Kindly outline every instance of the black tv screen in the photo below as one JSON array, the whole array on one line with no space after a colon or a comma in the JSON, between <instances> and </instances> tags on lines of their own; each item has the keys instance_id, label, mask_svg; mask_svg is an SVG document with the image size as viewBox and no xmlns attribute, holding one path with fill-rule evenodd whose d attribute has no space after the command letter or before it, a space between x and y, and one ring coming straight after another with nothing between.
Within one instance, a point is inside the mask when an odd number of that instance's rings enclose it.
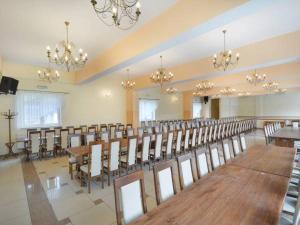
<instances>
[{"instance_id":1,"label":"black tv screen","mask_svg":"<svg viewBox=\"0 0 300 225\"><path fill-rule=\"evenodd\" d=\"M10 77L2 76L2 78L0 84L0 93L3 94L11 94L15 95L16 93L19 81L15 79Z\"/></svg>"}]
</instances>

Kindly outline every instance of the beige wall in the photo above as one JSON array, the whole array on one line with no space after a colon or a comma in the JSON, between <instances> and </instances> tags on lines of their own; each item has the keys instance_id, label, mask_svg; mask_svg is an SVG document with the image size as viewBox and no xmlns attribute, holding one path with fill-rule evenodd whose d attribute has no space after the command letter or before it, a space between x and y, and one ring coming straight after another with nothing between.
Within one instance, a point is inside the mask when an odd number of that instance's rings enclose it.
<instances>
[{"instance_id":1,"label":"beige wall","mask_svg":"<svg viewBox=\"0 0 300 225\"><path fill-rule=\"evenodd\" d=\"M277 94L257 96L241 97L233 97L221 98L220 103L220 109L221 117L236 116L248 116L271 117L300 117L300 93L287 93L283 94Z\"/></svg>"},{"instance_id":2,"label":"beige wall","mask_svg":"<svg viewBox=\"0 0 300 225\"><path fill-rule=\"evenodd\" d=\"M120 122L125 123L126 121L125 107L126 103L126 99L125 92L121 86L121 79L114 75L103 77L87 84L78 85L74 85L74 75L71 73L63 73L60 81L56 83L50 84L42 82L37 79L36 71L41 68L25 65L21 65L4 62L3 65L3 71L6 76L11 76L19 79L19 85L18 89L31 90L38 90L37 85L45 85L49 87L47 91L58 92L68 92L64 96L64 103L62 113L62 119L63 125L74 125L99 123ZM8 139L8 127L7 122L4 118L0 116L0 154L6 153L5 143ZM10 96L0 95L0 112L8 111L8 109L14 109L15 96ZM14 123L13 130L13 137L25 136L25 131L16 129Z\"/></svg>"}]
</instances>

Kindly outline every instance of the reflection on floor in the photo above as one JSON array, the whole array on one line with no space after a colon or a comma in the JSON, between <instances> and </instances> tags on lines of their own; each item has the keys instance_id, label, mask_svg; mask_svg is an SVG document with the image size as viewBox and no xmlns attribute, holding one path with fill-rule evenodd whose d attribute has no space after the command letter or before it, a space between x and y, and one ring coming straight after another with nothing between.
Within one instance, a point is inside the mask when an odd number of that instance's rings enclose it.
<instances>
[{"instance_id":1,"label":"reflection on floor","mask_svg":"<svg viewBox=\"0 0 300 225\"><path fill-rule=\"evenodd\" d=\"M65 156L50 159L36 160L30 163L26 162L22 164L20 159L9 160L0 162L0 225L66 225L107 225L116 224L113 185L109 186L105 183L105 188L101 189L100 182L92 183L92 190L91 194L87 194L87 188L81 187L78 179L71 180L68 171L68 158ZM147 196L147 202L148 212L156 206L155 194L152 171L145 167L145 185ZM247 135L247 142L248 146L264 143L264 137L262 131L259 130ZM179 190L179 182L177 179L177 190Z\"/></svg>"}]
</instances>

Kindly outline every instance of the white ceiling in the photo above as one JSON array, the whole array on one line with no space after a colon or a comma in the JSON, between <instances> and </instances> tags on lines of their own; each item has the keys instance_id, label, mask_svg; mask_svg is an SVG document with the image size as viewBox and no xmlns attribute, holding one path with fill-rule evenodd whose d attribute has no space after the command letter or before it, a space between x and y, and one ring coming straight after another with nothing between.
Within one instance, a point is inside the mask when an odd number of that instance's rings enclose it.
<instances>
[{"instance_id":1,"label":"white ceiling","mask_svg":"<svg viewBox=\"0 0 300 225\"><path fill-rule=\"evenodd\" d=\"M249 15L247 15L238 20L199 36L191 40L150 57L130 66L132 76L144 75L148 73L151 74L152 71L159 67L160 63L159 56L163 54L165 67L170 67L187 62L192 60L209 57L223 49L223 37L222 30L227 28L227 44L228 48L233 49L280 35L298 30L300 29L300 0L279 0L272 3L270 7L265 7L258 11ZM116 72L117 75L125 75L125 69ZM243 60L243 56L241 54L241 60Z\"/></svg>"},{"instance_id":2,"label":"white ceiling","mask_svg":"<svg viewBox=\"0 0 300 225\"><path fill-rule=\"evenodd\" d=\"M108 27L99 20L96 15L89 0L0 0L0 56L7 60L15 62L42 66L47 64L46 52L45 47L48 45L54 48L57 43L65 38L65 28L64 21L67 20L71 22L70 29L70 38L76 45L88 53L91 59L101 52L140 27L152 18L157 16L177 1L175 0L140 0L142 7L142 13L139 21L131 30L124 31L114 27Z\"/></svg>"}]
</instances>

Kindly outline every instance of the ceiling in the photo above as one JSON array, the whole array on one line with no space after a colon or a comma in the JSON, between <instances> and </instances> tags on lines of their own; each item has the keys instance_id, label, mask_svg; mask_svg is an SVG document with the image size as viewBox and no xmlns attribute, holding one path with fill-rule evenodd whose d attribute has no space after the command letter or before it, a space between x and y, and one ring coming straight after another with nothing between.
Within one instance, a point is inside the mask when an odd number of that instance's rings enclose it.
<instances>
[{"instance_id":1,"label":"ceiling","mask_svg":"<svg viewBox=\"0 0 300 225\"><path fill-rule=\"evenodd\" d=\"M0 56L9 61L40 66L47 65L46 50L46 46L50 45L53 49L58 42L65 39L65 28L64 21L70 21L70 39L79 47L88 53L90 60L98 54L102 52L124 37L133 32L174 4L177 0L140 0L142 7L142 13L139 21L132 29L124 31L114 27L109 27L105 25L97 17L89 0L1 0L0 15L0 26L1 30L0 41Z\"/></svg>"}]
</instances>

